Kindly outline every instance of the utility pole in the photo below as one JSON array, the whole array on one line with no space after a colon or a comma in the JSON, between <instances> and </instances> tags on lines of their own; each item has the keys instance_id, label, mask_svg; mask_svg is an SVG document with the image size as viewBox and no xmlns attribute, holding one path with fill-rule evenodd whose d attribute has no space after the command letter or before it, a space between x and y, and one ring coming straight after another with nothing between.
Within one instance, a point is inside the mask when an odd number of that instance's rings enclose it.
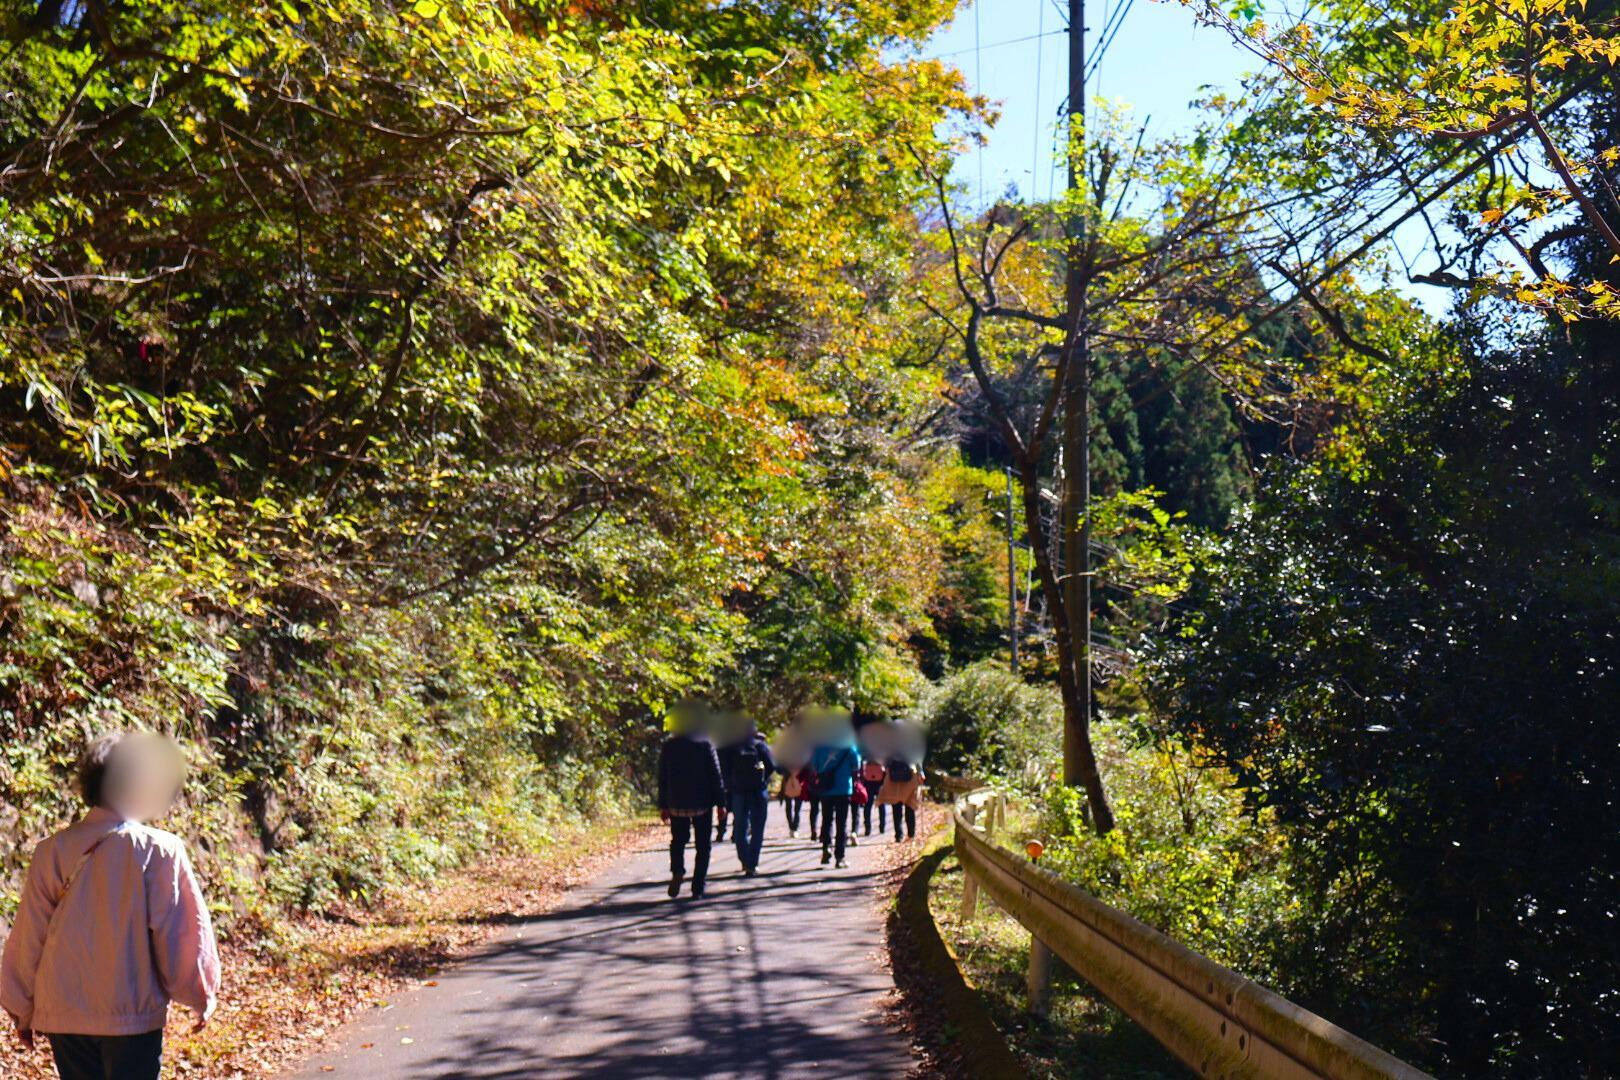
<instances>
[{"instance_id":1,"label":"utility pole","mask_svg":"<svg viewBox=\"0 0 1620 1080\"><path fill-rule=\"evenodd\" d=\"M1069 213L1065 293L1067 346L1062 443L1065 478L1060 516L1065 570L1063 593L1075 670L1073 676L1082 715L1069 718L1064 735L1064 781L1071 786L1082 782L1081 730L1088 730L1092 716L1090 500L1089 414L1090 368L1085 312L1088 272L1084 255L1086 224L1084 208L1074 200ZM1086 107L1084 82L1085 56L1084 0L1069 0L1067 187L1072 198L1083 181Z\"/></svg>"},{"instance_id":2,"label":"utility pole","mask_svg":"<svg viewBox=\"0 0 1620 1080\"><path fill-rule=\"evenodd\" d=\"M1017 601L1018 597L1016 580L1015 513L1011 463L1005 465L1006 495L1006 535L1008 566L1007 572L1008 600L1008 619L1011 671L1015 676L1020 672L1019 649L1019 625Z\"/></svg>"}]
</instances>

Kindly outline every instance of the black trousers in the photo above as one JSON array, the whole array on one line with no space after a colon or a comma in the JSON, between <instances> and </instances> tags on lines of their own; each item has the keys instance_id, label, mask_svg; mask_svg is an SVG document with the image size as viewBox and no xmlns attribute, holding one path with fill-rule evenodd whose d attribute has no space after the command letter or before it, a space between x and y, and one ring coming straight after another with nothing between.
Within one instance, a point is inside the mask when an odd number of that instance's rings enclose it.
<instances>
[{"instance_id":1,"label":"black trousers","mask_svg":"<svg viewBox=\"0 0 1620 1080\"><path fill-rule=\"evenodd\" d=\"M809 807L809 829L812 837L819 836L818 819L822 801L819 796L811 796L806 800Z\"/></svg>"},{"instance_id":2,"label":"black trousers","mask_svg":"<svg viewBox=\"0 0 1620 1080\"><path fill-rule=\"evenodd\" d=\"M164 1032L160 1030L129 1036L48 1035L57 1071L62 1080L159 1080Z\"/></svg>"},{"instance_id":3,"label":"black trousers","mask_svg":"<svg viewBox=\"0 0 1620 1080\"><path fill-rule=\"evenodd\" d=\"M713 811L709 810L696 817L672 816L670 820L671 835L670 852L671 876L685 876L685 850L689 839L695 843L695 857L692 878L694 886L700 889L706 880L710 859L712 840Z\"/></svg>"},{"instance_id":4,"label":"black trousers","mask_svg":"<svg viewBox=\"0 0 1620 1080\"><path fill-rule=\"evenodd\" d=\"M795 831L799 830L803 810L804 800L797 798L783 800L786 819L790 830Z\"/></svg>"},{"instance_id":5,"label":"black trousers","mask_svg":"<svg viewBox=\"0 0 1620 1080\"><path fill-rule=\"evenodd\" d=\"M881 788L881 782L872 782L860 781L865 787L869 796L866 804L856 812L864 811L864 832L866 836L872 835L872 820L874 806L877 802L877 796ZM880 835L886 831L886 816L887 804L876 806L878 814L878 825L877 830ZM852 823L852 832L854 827Z\"/></svg>"},{"instance_id":6,"label":"black trousers","mask_svg":"<svg viewBox=\"0 0 1620 1080\"><path fill-rule=\"evenodd\" d=\"M818 800L821 804L821 829L820 834L821 846L825 852L829 847L835 847L835 859L844 860L847 840L847 828L851 808L849 796L825 796Z\"/></svg>"},{"instance_id":7,"label":"black trousers","mask_svg":"<svg viewBox=\"0 0 1620 1080\"><path fill-rule=\"evenodd\" d=\"M902 818L904 817L908 837L914 838L916 830L916 810L908 805L894 804L893 809L894 837L897 842L903 839L902 832Z\"/></svg>"}]
</instances>

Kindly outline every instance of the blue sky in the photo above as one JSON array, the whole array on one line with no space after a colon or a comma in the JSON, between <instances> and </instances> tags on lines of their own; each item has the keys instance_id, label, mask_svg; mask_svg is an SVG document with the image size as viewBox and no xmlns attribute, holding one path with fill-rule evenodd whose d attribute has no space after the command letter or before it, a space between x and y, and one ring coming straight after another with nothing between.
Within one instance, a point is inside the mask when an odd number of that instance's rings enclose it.
<instances>
[{"instance_id":1,"label":"blue sky","mask_svg":"<svg viewBox=\"0 0 1620 1080\"><path fill-rule=\"evenodd\" d=\"M961 70L970 86L1001 106L1001 118L987 133L988 145L959 159L952 173L975 206L988 205L1011 185L1044 199L1062 187L1063 176L1054 140L1067 83L1066 0L981 0L963 5L954 23L937 33L921 54L941 57ZM1087 0L1088 50L1095 49L1097 34L1119 4L1130 4L1088 89L1089 99L1104 98L1128 108L1132 118L1160 136L1192 128L1199 116L1190 103L1212 87L1237 92L1243 76L1261 63L1253 54L1237 46L1222 29L1198 25L1191 10L1176 0ZM1452 300L1446 289L1410 284L1398 270L1391 284L1436 314L1442 313ZM1395 240L1408 256L1419 261L1428 237L1415 220L1396 231Z\"/></svg>"},{"instance_id":2,"label":"blue sky","mask_svg":"<svg viewBox=\"0 0 1620 1080\"><path fill-rule=\"evenodd\" d=\"M988 133L988 146L959 160L955 173L977 203L978 175L982 164L985 200L992 201L1011 183L1027 194L1033 179L1042 198L1061 185L1063 177L1055 161L1053 138L1067 84L1066 2L1062 0L983 0L963 6L955 22L934 37L923 54L942 57L962 70L970 85L1002 106L1002 118ZM1190 127L1195 115L1189 104L1207 84L1236 90L1240 77L1258 63L1252 55L1237 48L1222 30L1197 26L1190 10L1174 0L1088 0L1088 48L1095 48L1097 34L1119 3L1131 4L1087 91L1091 99L1102 97L1129 105L1133 118L1148 123L1152 133L1163 134Z\"/></svg>"}]
</instances>

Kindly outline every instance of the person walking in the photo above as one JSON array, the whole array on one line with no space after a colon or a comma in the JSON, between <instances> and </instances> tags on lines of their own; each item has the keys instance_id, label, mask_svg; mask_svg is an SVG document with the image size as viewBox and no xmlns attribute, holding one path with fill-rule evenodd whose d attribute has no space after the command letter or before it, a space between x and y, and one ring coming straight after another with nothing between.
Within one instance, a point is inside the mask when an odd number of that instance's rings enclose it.
<instances>
[{"instance_id":1,"label":"person walking","mask_svg":"<svg viewBox=\"0 0 1620 1080\"><path fill-rule=\"evenodd\" d=\"M836 868L846 868L845 855L851 798L856 774L860 766L860 754L852 738L838 743L819 747L813 752L811 765L817 775L817 793L821 811L820 834L823 866L836 858Z\"/></svg>"},{"instance_id":2,"label":"person walking","mask_svg":"<svg viewBox=\"0 0 1620 1080\"><path fill-rule=\"evenodd\" d=\"M819 816L821 808L818 786L818 778L814 769L807 763L798 773L804 799L808 805L810 839L815 842L819 837Z\"/></svg>"},{"instance_id":3,"label":"person walking","mask_svg":"<svg viewBox=\"0 0 1620 1080\"><path fill-rule=\"evenodd\" d=\"M722 791L715 809L715 822L714 843L724 843L730 802L730 789L727 785ZM735 744L717 745L716 752L723 784L728 785L731 774L732 757L736 748Z\"/></svg>"},{"instance_id":4,"label":"person walking","mask_svg":"<svg viewBox=\"0 0 1620 1080\"><path fill-rule=\"evenodd\" d=\"M768 812L768 785L776 766L768 743L750 722L742 741L728 748L726 777L729 794L733 837L738 859L746 877L756 877Z\"/></svg>"},{"instance_id":5,"label":"person walking","mask_svg":"<svg viewBox=\"0 0 1620 1080\"><path fill-rule=\"evenodd\" d=\"M690 717L677 713L672 734L662 743L659 762L658 801L661 817L671 830L670 853L671 878L668 890L670 898L678 897L685 874L685 850L689 839L696 846L690 893L694 899L703 898L710 859L712 816L724 793L724 784L715 748Z\"/></svg>"},{"instance_id":6,"label":"person walking","mask_svg":"<svg viewBox=\"0 0 1620 1080\"><path fill-rule=\"evenodd\" d=\"M915 837L917 813L920 809L921 793L924 783L924 776L920 765L914 766L903 758L890 759L887 765L887 775L880 791L878 800L880 804L892 807L895 843ZM902 836L903 818L906 832Z\"/></svg>"},{"instance_id":7,"label":"person walking","mask_svg":"<svg viewBox=\"0 0 1620 1080\"><path fill-rule=\"evenodd\" d=\"M184 759L174 742L150 733L117 733L94 739L78 764L78 785L87 811L80 820L42 841L33 852L15 921L0 960L0 1006L9 1014L24 1045L32 1049L38 1032L49 1040L57 1072L63 1080L157 1080L161 1071L164 1025L171 1000L192 1010L197 1031L206 1025L215 1008L220 982L220 964L209 911L182 839L141 822L165 815L180 791Z\"/></svg>"},{"instance_id":8,"label":"person walking","mask_svg":"<svg viewBox=\"0 0 1620 1080\"><path fill-rule=\"evenodd\" d=\"M878 812L878 833L880 838L886 830L885 814L887 807L877 800L887 774L886 766L880 760L868 759L863 762L858 781L864 788L868 797L862 809L864 816L864 835L870 837L873 831L872 823L874 805Z\"/></svg>"},{"instance_id":9,"label":"person walking","mask_svg":"<svg viewBox=\"0 0 1620 1080\"><path fill-rule=\"evenodd\" d=\"M779 790L779 798L783 805L784 815L789 827L790 838L798 838L804 803L803 785L798 772L784 771Z\"/></svg>"}]
</instances>

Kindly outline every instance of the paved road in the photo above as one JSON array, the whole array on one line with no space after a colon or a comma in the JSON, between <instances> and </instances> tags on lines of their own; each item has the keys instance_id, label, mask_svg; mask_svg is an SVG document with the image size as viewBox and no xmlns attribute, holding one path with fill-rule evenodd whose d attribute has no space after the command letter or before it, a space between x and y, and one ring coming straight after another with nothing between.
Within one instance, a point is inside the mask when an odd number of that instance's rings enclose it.
<instances>
[{"instance_id":1,"label":"paved road","mask_svg":"<svg viewBox=\"0 0 1620 1080\"><path fill-rule=\"evenodd\" d=\"M667 848L650 846L616 862L561 908L513 927L475 957L438 977L438 985L395 996L388 1007L368 1010L342 1031L334 1048L305 1063L299 1080L345 1077L385 1080L431 1077L772 1078L901 1077L912 1063L908 1041L882 1024L875 1007L893 982L877 960L882 929L875 885L877 836L849 852L849 869L822 868L818 846L789 838L774 801L759 877L744 880L730 844L716 845L707 898L697 902L667 898Z\"/></svg>"}]
</instances>

